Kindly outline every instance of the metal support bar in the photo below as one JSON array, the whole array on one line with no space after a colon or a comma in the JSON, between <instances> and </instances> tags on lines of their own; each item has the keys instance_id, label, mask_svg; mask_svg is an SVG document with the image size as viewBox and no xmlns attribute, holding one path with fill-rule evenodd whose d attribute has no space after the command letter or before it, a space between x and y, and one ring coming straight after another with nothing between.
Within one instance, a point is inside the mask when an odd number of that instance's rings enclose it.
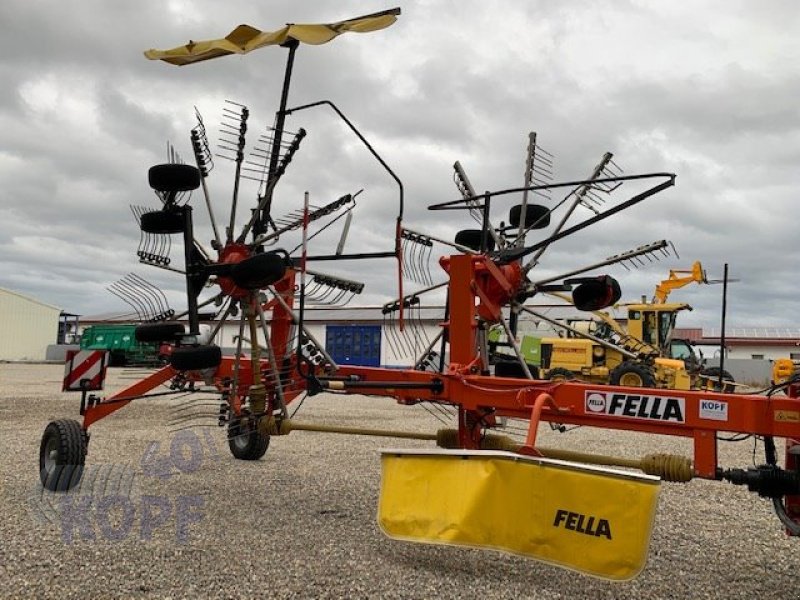
<instances>
[{"instance_id":1,"label":"metal support bar","mask_svg":"<svg viewBox=\"0 0 800 600\"><path fill-rule=\"evenodd\" d=\"M268 184L265 194L265 202L263 208L259 208L259 213L253 227L253 234L254 238L266 231L267 223L270 218L271 205L274 186L269 186L269 182L275 175L279 158L281 142L285 124L287 102L296 50L299 44L297 40L291 39L285 44L289 51L287 59L279 109L276 114L276 122L268 174Z\"/></svg>"},{"instance_id":2,"label":"metal support bar","mask_svg":"<svg viewBox=\"0 0 800 600\"><path fill-rule=\"evenodd\" d=\"M185 265L187 273L186 281L187 289L187 307L190 335L199 335L199 327L198 304L197 298L192 281L192 277L187 275L193 271L193 259L192 250L194 246L193 232L192 211L191 207L187 205L182 207L184 218L184 229L183 233L184 241L184 249Z\"/></svg>"},{"instance_id":3,"label":"metal support bar","mask_svg":"<svg viewBox=\"0 0 800 600\"><path fill-rule=\"evenodd\" d=\"M268 359L272 372L272 377L275 388L279 406L282 418L287 418L288 414L281 382L279 369L271 342L269 333L263 309L258 301L254 302L259 319L261 328L265 336L265 346L267 351Z\"/></svg>"},{"instance_id":4,"label":"metal support bar","mask_svg":"<svg viewBox=\"0 0 800 600\"><path fill-rule=\"evenodd\" d=\"M300 325L304 335L316 345L318 350L322 353L326 360L331 366L335 370L339 368L337 363L333 359L327 352L322 344L310 332L301 322L297 315L289 306L281 296L272 287L268 287L273 296L284 309L288 313L291 315L293 323Z\"/></svg>"},{"instance_id":5,"label":"metal support bar","mask_svg":"<svg viewBox=\"0 0 800 600\"><path fill-rule=\"evenodd\" d=\"M500 321L506 334L510 346L511 346L521 365L524 373L527 379L535 379L531 373L518 345L511 329L504 319L500 319Z\"/></svg>"}]
</instances>

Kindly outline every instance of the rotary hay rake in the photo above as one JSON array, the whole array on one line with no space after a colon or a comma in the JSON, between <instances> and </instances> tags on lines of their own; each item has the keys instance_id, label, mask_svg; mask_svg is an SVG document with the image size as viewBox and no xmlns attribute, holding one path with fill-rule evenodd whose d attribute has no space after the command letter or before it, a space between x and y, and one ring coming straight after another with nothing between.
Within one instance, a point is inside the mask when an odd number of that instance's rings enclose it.
<instances>
[{"instance_id":1,"label":"rotary hay rake","mask_svg":"<svg viewBox=\"0 0 800 600\"><path fill-rule=\"evenodd\" d=\"M227 427L230 452L237 459L258 460L266 453L271 436L304 430L436 440L439 451L384 451L379 523L387 534L398 539L478 546L516 553L616 581L635 577L645 563L660 480L684 483L695 477L743 485L771 501L789 535L800 535L800 475L795 457L800 437L800 384L793 378L758 395L644 389L537 380L514 340L519 314L528 310L525 303L540 292L571 291L575 305L582 310L602 309L620 300L619 284L609 275L585 276L588 271L665 251L667 242L653 243L563 275L536 281L529 276L549 246L671 187L676 177L668 172L624 176L607 153L586 180L552 183L553 159L530 135L524 181L521 187L477 195L459 162L454 167L460 199L427 207L432 210L467 210L481 227L459 232L454 243L403 227L403 183L338 107L326 100L291 108L287 102L295 54L301 43L323 44L346 32L371 32L390 26L401 12L397 9L331 24L289 26L272 33L241 25L225 38L145 54L150 58L181 65L276 44L289 51L276 123L254 152L255 161L245 161L248 108L234 103L227 105L221 157L233 161L236 171L229 224L219 233L206 180L215 164L201 116L190 135L196 165L185 165L170 147L169 163L151 167L148 180L162 203L157 209L133 208L142 236L139 253L142 262L185 275L188 311L141 323L136 338L174 344L169 365L107 398L87 393L101 388L102 375L85 376L71 370L69 389L81 389L81 422L64 418L48 424L42 439L38 466L42 483L48 490L67 491L81 479L92 425L135 400L152 397L159 386L168 385L172 393L215 394L221 402L219 424ZM305 202L284 218L273 216L273 193L307 132L288 133L286 119L297 112L323 106L333 110L398 185L399 195L393 243L387 250L344 254L344 235L335 253L310 254L308 241L345 215L348 230L357 192L317 207ZM439 334L429 339L410 370L338 365L306 326L304 312L310 304L338 304L361 292L364 284L308 268L314 261L396 260L398 297L383 307L400 344L423 294L446 289L447 299ZM389 397L404 405L424 404L453 418L453 426L431 434L334 427L290 419L289 406L319 392ZM636 460L538 447L537 430L543 420L555 428L585 426L691 438L695 449L693 458L655 454ZM761 437L765 450L765 464L754 468L721 468L716 455L721 431ZM210 340L227 320L239 319L235 355L223 356L220 348L201 339L199 310L212 303L220 309ZM209 252L195 239L190 194L201 187L214 233ZM250 220L237 231L235 220L241 177L255 178L261 185ZM512 361L488 351L487 331L498 324L505 330ZM510 208L508 224L493 225L491 210L508 197L522 195L522 203ZM437 260L447 278L438 284L426 264L440 245L448 251ZM525 423L524 440L496 433L507 419ZM559 222L540 242L526 244L526 233L550 228L550 217L563 207ZM184 268L179 270L167 255L173 238L182 238ZM775 438L786 438L786 466L779 466ZM593 215L570 226L567 221L580 205ZM640 189L623 201L615 200L622 185ZM404 295L403 276L425 288ZM555 194L568 193L552 206L528 203L529 196L552 204ZM218 290L211 298L199 299L209 286ZM290 232L301 235L300 243L288 242Z\"/></svg>"}]
</instances>

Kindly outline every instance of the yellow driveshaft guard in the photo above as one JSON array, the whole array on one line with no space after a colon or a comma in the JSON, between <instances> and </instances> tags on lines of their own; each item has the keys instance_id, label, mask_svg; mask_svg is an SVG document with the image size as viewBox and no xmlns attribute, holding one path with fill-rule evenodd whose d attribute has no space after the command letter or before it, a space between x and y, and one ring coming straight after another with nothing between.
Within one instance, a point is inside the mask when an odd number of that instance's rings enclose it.
<instances>
[{"instance_id":1,"label":"yellow driveshaft guard","mask_svg":"<svg viewBox=\"0 0 800 600\"><path fill-rule=\"evenodd\" d=\"M440 450L427 452L388 449L382 453L382 479L378 513L379 525L387 536L400 540L488 548L525 556L599 577L615 580L630 580L641 571L646 561L660 483L655 477L555 460L522 456L508 452Z\"/></svg>"}]
</instances>

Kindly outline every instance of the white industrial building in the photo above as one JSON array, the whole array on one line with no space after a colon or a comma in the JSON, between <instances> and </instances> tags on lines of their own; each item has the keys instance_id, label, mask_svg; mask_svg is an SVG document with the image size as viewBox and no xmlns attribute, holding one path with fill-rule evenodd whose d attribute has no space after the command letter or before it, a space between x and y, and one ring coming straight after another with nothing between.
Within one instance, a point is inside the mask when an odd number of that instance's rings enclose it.
<instances>
[{"instance_id":1,"label":"white industrial building","mask_svg":"<svg viewBox=\"0 0 800 600\"><path fill-rule=\"evenodd\" d=\"M7 289L0 288L0 360L7 361L39 361L45 359L48 345L53 344L57 338L61 309Z\"/></svg>"}]
</instances>

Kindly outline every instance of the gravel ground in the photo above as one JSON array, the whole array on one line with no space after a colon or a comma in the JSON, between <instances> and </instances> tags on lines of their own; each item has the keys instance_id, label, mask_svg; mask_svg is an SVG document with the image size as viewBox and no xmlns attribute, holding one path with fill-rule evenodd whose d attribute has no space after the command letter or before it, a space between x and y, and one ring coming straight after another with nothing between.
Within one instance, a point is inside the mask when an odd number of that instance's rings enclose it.
<instances>
[{"instance_id":1,"label":"gravel ground","mask_svg":"<svg viewBox=\"0 0 800 600\"><path fill-rule=\"evenodd\" d=\"M396 542L381 535L375 520L380 473L378 449L419 445L415 442L300 432L274 439L264 459L254 463L234 460L228 452L221 429L200 427L177 433L168 423L185 409L185 399L158 399L136 402L93 426L87 471L79 493L53 499L38 486L38 447L43 428L52 418L77 417L79 395L59 393L62 366L0 364L0 506L0 598L154 597L451 598L797 598L798 543L784 535L767 502L730 484L701 481L663 485L648 562L642 574L632 582L610 583L502 553ZM298 413L304 420L432 432L440 424L421 407L401 407L386 399L320 396L307 399ZM690 454L687 441L580 428L562 435L543 427L538 438L543 445L635 457L654 450ZM752 465L753 443L723 444L719 460L724 467ZM116 498L123 493L126 503L89 509L84 520L65 521L63 509L80 511L79 497ZM106 392L112 392L142 376L140 371L110 370Z\"/></svg>"}]
</instances>

